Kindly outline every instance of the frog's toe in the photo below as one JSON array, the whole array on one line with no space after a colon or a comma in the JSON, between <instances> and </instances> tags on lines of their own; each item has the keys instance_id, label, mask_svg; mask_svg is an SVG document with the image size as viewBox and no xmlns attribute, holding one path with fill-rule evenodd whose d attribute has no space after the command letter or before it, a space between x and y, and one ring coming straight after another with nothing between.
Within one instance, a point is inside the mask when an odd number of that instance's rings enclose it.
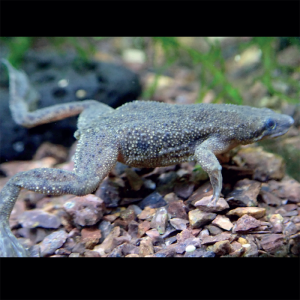
<instances>
[{"instance_id":1,"label":"frog's toe","mask_svg":"<svg viewBox=\"0 0 300 300\"><path fill-rule=\"evenodd\" d=\"M22 246L18 240L13 234L10 229L9 225L7 221L3 222L3 224L0 220L0 257L25 257L29 256L29 255L26 249Z\"/></svg>"}]
</instances>

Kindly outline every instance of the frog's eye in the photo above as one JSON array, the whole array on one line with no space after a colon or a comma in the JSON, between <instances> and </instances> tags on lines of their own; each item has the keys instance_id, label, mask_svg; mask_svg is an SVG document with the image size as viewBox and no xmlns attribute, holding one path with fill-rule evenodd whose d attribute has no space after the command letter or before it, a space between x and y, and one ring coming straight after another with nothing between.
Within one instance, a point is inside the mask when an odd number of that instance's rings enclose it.
<instances>
[{"instance_id":1,"label":"frog's eye","mask_svg":"<svg viewBox=\"0 0 300 300\"><path fill-rule=\"evenodd\" d=\"M266 128L270 130L273 129L277 128L276 127L276 123L273 119L269 118L268 118L265 123Z\"/></svg>"}]
</instances>

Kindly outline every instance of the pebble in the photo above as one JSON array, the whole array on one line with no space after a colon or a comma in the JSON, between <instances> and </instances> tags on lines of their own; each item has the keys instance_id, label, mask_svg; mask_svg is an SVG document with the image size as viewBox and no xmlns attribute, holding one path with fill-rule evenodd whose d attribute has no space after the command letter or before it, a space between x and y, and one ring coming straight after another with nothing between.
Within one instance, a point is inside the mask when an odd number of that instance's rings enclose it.
<instances>
[{"instance_id":1,"label":"pebble","mask_svg":"<svg viewBox=\"0 0 300 300\"><path fill-rule=\"evenodd\" d=\"M75 197L66 202L63 207L66 211L72 218L75 225L90 226L95 224L103 217L104 209L105 211L104 201L95 195L90 194L82 197Z\"/></svg>"},{"instance_id":2,"label":"pebble","mask_svg":"<svg viewBox=\"0 0 300 300\"><path fill-rule=\"evenodd\" d=\"M138 229L139 223L133 220L128 224L128 234L133 238L137 238L138 236Z\"/></svg>"},{"instance_id":3,"label":"pebble","mask_svg":"<svg viewBox=\"0 0 300 300\"><path fill-rule=\"evenodd\" d=\"M132 253L134 254L129 254L124 257L141 257L137 254Z\"/></svg>"},{"instance_id":4,"label":"pebble","mask_svg":"<svg viewBox=\"0 0 300 300\"><path fill-rule=\"evenodd\" d=\"M124 220L129 222L135 219L136 215L136 214L134 209L130 204L125 210L120 213L120 218Z\"/></svg>"},{"instance_id":5,"label":"pebble","mask_svg":"<svg viewBox=\"0 0 300 300\"><path fill-rule=\"evenodd\" d=\"M246 214L244 215L238 219L233 229L233 232L245 232L250 231L254 229L259 227L261 224L261 222L250 216Z\"/></svg>"},{"instance_id":6,"label":"pebble","mask_svg":"<svg viewBox=\"0 0 300 300\"><path fill-rule=\"evenodd\" d=\"M55 249L56 250L62 246L65 242L68 236L68 235L64 230L60 230L55 232L54 232L46 237L41 243L40 246L41 256L48 256L55 253Z\"/></svg>"},{"instance_id":7,"label":"pebble","mask_svg":"<svg viewBox=\"0 0 300 300\"><path fill-rule=\"evenodd\" d=\"M157 209L156 208L152 208L148 206L146 207L145 207L141 213L137 216L140 220L144 220L151 221Z\"/></svg>"},{"instance_id":8,"label":"pebble","mask_svg":"<svg viewBox=\"0 0 300 300\"><path fill-rule=\"evenodd\" d=\"M275 233L281 233L283 230L283 217L279 214L274 214L270 215L270 216L269 220L273 227L272 228L272 232Z\"/></svg>"},{"instance_id":9,"label":"pebble","mask_svg":"<svg viewBox=\"0 0 300 300\"><path fill-rule=\"evenodd\" d=\"M160 235L161 234L165 233L166 228L168 221L168 213L166 208L164 207L160 207L162 208L158 208L152 219L151 223L150 224L151 227L157 229Z\"/></svg>"},{"instance_id":10,"label":"pebble","mask_svg":"<svg viewBox=\"0 0 300 300\"><path fill-rule=\"evenodd\" d=\"M139 255L143 257L147 255L151 255L155 253L154 252L152 241L150 237L145 237L147 238L142 239L140 243L139 250Z\"/></svg>"},{"instance_id":11,"label":"pebble","mask_svg":"<svg viewBox=\"0 0 300 300\"><path fill-rule=\"evenodd\" d=\"M90 250L86 250L84 253L84 257L100 257L100 254L98 252Z\"/></svg>"},{"instance_id":12,"label":"pebble","mask_svg":"<svg viewBox=\"0 0 300 300\"><path fill-rule=\"evenodd\" d=\"M146 235L151 238L153 246L154 244L155 246L164 244L164 241L162 237L159 232L155 229L151 229L146 232Z\"/></svg>"},{"instance_id":13,"label":"pebble","mask_svg":"<svg viewBox=\"0 0 300 300\"><path fill-rule=\"evenodd\" d=\"M141 177L131 168L126 168L125 171L126 175L130 185L131 189L135 191L139 191L143 185L143 181Z\"/></svg>"},{"instance_id":14,"label":"pebble","mask_svg":"<svg viewBox=\"0 0 300 300\"><path fill-rule=\"evenodd\" d=\"M176 194L178 196L183 199L186 199L190 197L193 192L195 184L194 186L194 184L190 182L185 180L186 181L179 181L174 187L174 191Z\"/></svg>"},{"instance_id":15,"label":"pebble","mask_svg":"<svg viewBox=\"0 0 300 300\"><path fill-rule=\"evenodd\" d=\"M241 245L248 244L248 241L245 239L241 237L238 238L238 243L243 244Z\"/></svg>"},{"instance_id":16,"label":"pebble","mask_svg":"<svg viewBox=\"0 0 300 300\"><path fill-rule=\"evenodd\" d=\"M229 211L226 215L229 216L235 215L241 217L246 214L257 219L260 218L261 218L266 214L266 210L265 208L255 207L239 207Z\"/></svg>"},{"instance_id":17,"label":"pebble","mask_svg":"<svg viewBox=\"0 0 300 300\"><path fill-rule=\"evenodd\" d=\"M271 234L269 235L263 236L260 242L262 248L267 252L271 254L275 254L277 252L281 250L284 245L284 236L281 234Z\"/></svg>"},{"instance_id":18,"label":"pebble","mask_svg":"<svg viewBox=\"0 0 300 300\"><path fill-rule=\"evenodd\" d=\"M212 222L212 224L217 226L225 230L230 231L232 229L233 225L229 219L229 218L226 217L222 215L218 215Z\"/></svg>"},{"instance_id":19,"label":"pebble","mask_svg":"<svg viewBox=\"0 0 300 300\"><path fill-rule=\"evenodd\" d=\"M283 230L283 234L286 236L290 236L297 233L298 230L296 226L293 222L288 222L284 228Z\"/></svg>"},{"instance_id":20,"label":"pebble","mask_svg":"<svg viewBox=\"0 0 300 300\"><path fill-rule=\"evenodd\" d=\"M109 253L114 247L115 245L114 240L115 238L120 236L121 232L121 229L118 225L116 228L115 226L112 230L100 245L95 246L93 250L98 252L101 256L105 253Z\"/></svg>"},{"instance_id":21,"label":"pebble","mask_svg":"<svg viewBox=\"0 0 300 300\"><path fill-rule=\"evenodd\" d=\"M162 196L162 195L155 191L146 197L141 201L139 202L138 206L142 209L143 209L148 206L149 207L154 208L158 208L167 205L167 203Z\"/></svg>"},{"instance_id":22,"label":"pebble","mask_svg":"<svg viewBox=\"0 0 300 300\"><path fill-rule=\"evenodd\" d=\"M111 223L105 220L102 220L97 228L101 230L101 237L99 241L101 244L103 241L108 235L111 231L113 227Z\"/></svg>"},{"instance_id":23,"label":"pebble","mask_svg":"<svg viewBox=\"0 0 300 300\"><path fill-rule=\"evenodd\" d=\"M240 206L245 206L252 207L257 206L257 197L260 191L261 185L261 183L256 181L247 179L243 179L243 180L238 181L234 187L233 191L228 194L227 199L229 205Z\"/></svg>"},{"instance_id":24,"label":"pebble","mask_svg":"<svg viewBox=\"0 0 300 300\"><path fill-rule=\"evenodd\" d=\"M169 193L164 196L164 199L168 204L173 201L178 201L179 199L175 193L173 192L171 193Z\"/></svg>"},{"instance_id":25,"label":"pebble","mask_svg":"<svg viewBox=\"0 0 300 300\"><path fill-rule=\"evenodd\" d=\"M260 194L261 194L263 200L267 205L272 206L277 206L281 205L281 201L280 198L279 198L273 194L267 191L265 191L262 189Z\"/></svg>"},{"instance_id":26,"label":"pebble","mask_svg":"<svg viewBox=\"0 0 300 300\"><path fill-rule=\"evenodd\" d=\"M83 228L81 231L81 242L85 244L85 246L87 249L91 249L98 243L99 243L101 236L101 232L99 229L93 228Z\"/></svg>"},{"instance_id":27,"label":"pebble","mask_svg":"<svg viewBox=\"0 0 300 300\"><path fill-rule=\"evenodd\" d=\"M185 219L187 220L188 218L184 203L183 202L182 200L176 200L168 203L167 208L168 213L170 216L170 218L176 218Z\"/></svg>"},{"instance_id":28,"label":"pebble","mask_svg":"<svg viewBox=\"0 0 300 300\"><path fill-rule=\"evenodd\" d=\"M35 209L27 211L26 211L21 214L18 218L19 222L23 227L28 228L42 227L45 228L58 228L61 224L60 218L56 216L56 215L48 213L40 209Z\"/></svg>"},{"instance_id":29,"label":"pebble","mask_svg":"<svg viewBox=\"0 0 300 300\"><path fill-rule=\"evenodd\" d=\"M229 208L229 206L227 202L224 198L219 198L216 204L216 206L208 206L208 204L210 201L212 197L213 196L206 196L194 203L194 206L198 208L199 210L207 212L219 212Z\"/></svg>"},{"instance_id":30,"label":"pebble","mask_svg":"<svg viewBox=\"0 0 300 300\"><path fill-rule=\"evenodd\" d=\"M214 220L217 215L215 213L211 213L203 212L198 209L194 209L196 210L189 211L188 215L190 224L192 228L199 228L204 225Z\"/></svg>"},{"instance_id":31,"label":"pebble","mask_svg":"<svg viewBox=\"0 0 300 300\"><path fill-rule=\"evenodd\" d=\"M150 222L148 221L144 221L140 223L139 222L138 229L138 235L137 235L139 238L143 236L147 230L148 231L150 228Z\"/></svg>"},{"instance_id":32,"label":"pebble","mask_svg":"<svg viewBox=\"0 0 300 300\"><path fill-rule=\"evenodd\" d=\"M104 179L95 193L95 197L96 196L103 200L107 208L111 208L118 207L118 203L120 202L120 186L107 177L108 178Z\"/></svg>"},{"instance_id":33,"label":"pebble","mask_svg":"<svg viewBox=\"0 0 300 300\"><path fill-rule=\"evenodd\" d=\"M196 248L194 245L188 245L185 249L186 252L192 252L197 249Z\"/></svg>"},{"instance_id":34,"label":"pebble","mask_svg":"<svg viewBox=\"0 0 300 300\"><path fill-rule=\"evenodd\" d=\"M221 256L222 256L229 253L230 252L232 252L232 249L230 244L228 240L223 240L225 241L220 241L215 243L213 246L212 250L216 255Z\"/></svg>"},{"instance_id":35,"label":"pebble","mask_svg":"<svg viewBox=\"0 0 300 300\"><path fill-rule=\"evenodd\" d=\"M175 229L179 230L183 230L187 228L187 223L188 225L189 221L184 219L178 218L172 218L171 220L170 218L170 223Z\"/></svg>"},{"instance_id":36,"label":"pebble","mask_svg":"<svg viewBox=\"0 0 300 300\"><path fill-rule=\"evenodd\" d=\"M232 236L233 235L228 232L224 232L215 236L207 236L202 239L202 244L213 244L220 241L231 240Z\"/></svg>"},{"instance_id":37,"label":"pebble","mask_svg":"<svg viewBox=\"0 0 300 300\"><path fill-rule=\"evenodd\" d=\"M204 227L207 228L210 234L214 236L223 232L223 230L216 226L211 224L207 225Z\"/></svg>"}]
</instances>

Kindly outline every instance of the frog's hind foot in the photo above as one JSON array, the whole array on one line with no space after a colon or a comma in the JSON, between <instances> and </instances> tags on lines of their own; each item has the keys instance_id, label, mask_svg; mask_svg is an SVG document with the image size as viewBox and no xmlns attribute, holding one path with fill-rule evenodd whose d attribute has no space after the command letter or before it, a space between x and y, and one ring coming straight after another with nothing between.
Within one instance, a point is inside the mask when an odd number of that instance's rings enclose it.
<instances>
[{"instance_id":1,"label":"frog's hind foot","mask_svg":"<svg viewBox=\"0 0 300 300\"><path fill-rule=\"evenodd\" d=\"M0 219L0 257L25 257L29 256L29 254L27 250L22 246L18 240L13 234L10 229L8 221L4 221Z\"/></svg>"}]
</instances>

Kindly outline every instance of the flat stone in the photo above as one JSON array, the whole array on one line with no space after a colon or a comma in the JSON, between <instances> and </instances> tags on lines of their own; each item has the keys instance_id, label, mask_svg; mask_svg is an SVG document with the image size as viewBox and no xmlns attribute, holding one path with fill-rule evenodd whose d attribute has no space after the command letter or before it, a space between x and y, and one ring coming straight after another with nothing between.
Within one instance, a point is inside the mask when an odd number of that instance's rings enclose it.
<instances>
[{"instance_id":1,"label":"flat stone","mask_svg":"<svg viewBox=\"0 0 300 300\"><path fill-rule=\"evenodd\" d=\"M152 220L150 224L151 227L157 229L157 231L161 234L163 234L165 232L168 221L168 213L166 208L164 207L160 207L162 208L158 208L152 219Z\"/></svg>"},{"instance_id":2,"label":"flat stone","mask_svg":"<svg viewBox=\"0 0 300 300\"><path fill-rule=\"evenodd\" d=\"M178 243L183 243L186 239L193 238L194 238L194 237L190 229L184 229L184 230L177 234L177 239Z\"/></svg>"},{"instance_id":3,"label":"flat stone","mask_svg":"<svg viewBox=\"0 0 300 300\"><path fill-rule=\"evenodd\" d=\"M250 207L257 206L257 197L260 191L261 185L261 183L256 181L247 179L244 179L237 182L232 192L228 194L227 199L229 205L238 206L246 206Z\"/></svg>"},{"instance_id":4,"label":"flat stone","mask_svg":"<svg viewBox=\"0 0 300 300\"><path fill-rule=\"evenodd\" d=\"M41 256L48 256L55 253L55 249L56 250L62 246L65 242L68 236L68 235L64 230L60 230L55 232L54 232L46 237L41 243L40 246Z\"/></svg>"},{"instance_id":5,"label":"flat stone","mask_svg":"<svg viewBox=\"0 0 300 300\"><path fill-rule=\"evenodd\" d=\"M133 238L137 238L138 236L139 223L135 222L137 221L132 220L128 225L128 234Z\"/></svg>"},{"instance_id":6,"label":"flat stone","mask_svg":"<svg viewBox=\"0 0 300 300\"><path fill-rule=\"evenodd\" d=\"M279 206L281 205L281 201L280 198L271 193L267 191L265 191L262 189L260 194L261 194L263 200L267 205L272 206Z\"/></svg>"},{"instance_id":7,"label":"flat stone","mask_svg":"<svg viewBox=\"0 0 300 300\"><path fill-rule=\"evenodd\" d=\"M146 232L146 235L151 238L152 242L153 245L155 246L164 244L164 241L162 237L159 232L155 229L151 229Z\"/></svg>"},{"instance_id":8,"label":"flat stone","mask_svg":"<svg viewBox=\"0 0 300 300\"><path fill-rule=\"evenodd\" d=\"M175 229L179 230L183 230L187 228L187 223L188 225L189 221L184 219L178 218L172 218L171 220L170 218L170 223Z\"/></svg>"},{"instance_id":9,"label":"flat stone","mask_svg":"<svg viewBox=\"0 0 300 300\"><path fill-rule=\"evenodd\" d=\"M195 185L192 183L186 180L184 181L180 181L176 184L174 188L174 193L175 191L176 195L183 199L186 199L190 197L193 192L194 188Z\"/></svg>"},{"instance_id":10,"label":"flat stone","mask_svg":"<svg viewBox=\"0 0 300 300\"><path fill-rule=\"evenodd\" d=\"M257 228L261 225L261 222L250 216L246 214L244 215L238 219L233 229L233 232L245 232L250 231Z\"/></svg>"},{"instance_id":11,"label":"flat stone","mask_svg":"<svg viewBox=\"0 0 300 300\"><path fill-rule=\"evenodd\" d=\"M101 236L101 232L99 229L95 228L83 228L81 231L81 242L84 243L85 243L85 247L88 249L92 249L97 243L99 243Z\"/></svg>"},{"instance_id":12,"label":"flat stone","mask_svg":"<svg viewBox=\"0 0 300 300\"><path fill-rule=\"evenodd\" d=\"M96 224L103 216L105 210L104 201L95 195L90 194L82 197L76 197L72 198L64 204L64 208L68 214L72 217L73 221L76 225L86 226L90 226Z\"/></svg>"},{"instance_id":13,"label":"flat stone","mask_svg":"<svg viewBox=\"0 0 300 300\"><path fill-rule=\"evenodd\" d=\"M32 210L26 211L24 212L20 215L18 217L19 222L23 227L28 228L34 228L38 227L49 228L58 228L61 224L59 217L53 214L48 213L40 209L34 209Z\"/></svg>"},{"instance_id":14,"label":"flat stone","mask_svg":"<svg viewBox=\"0 0 300 300\"><path fill-rule=\"evenodd\" d=\"M288 222L285 226L283 230L283 234L287 236L290 236L297 233L298 230L296 226L293 222Z\"/></svg>"},{"instance_id":15,"label":"flat stone","mask_svg":"<svg viewBox=\"0 0 300 300\"><path fill-rule=\"evenodd\" d=\"M174 257L174 256L176 253L175 249L175 245L171 245L167 247L158 251L154 254L156 258L157 257Z\"/></svg>"},{"instance_id":16,"label":"flat stone","mask_svg":"<svg viewBox=\"0 0 300 300\"><path fill-rule=\"evenodd\" d=\"M196 210L189 211L188 215L190 224L192 228L199 228L204 225L210 222L215 219L216 215L215 213L211 213L203 212L198 209L194 209Z\"/></svg>"},{"instance_id":17,"label":"flat stone","mask_svg":"<svg viewBox=\"0 0 300 300\"><path fill-rule=\"evenodd\" d=\"M117 226L116 228L115 226L102 243L102 244L95 246L93 250L98 252L101 256L106 253L108 253L113 249L115 245L114 243L114 239L120 236L121 232L121 228Z\"/></svg>"},{"instance_id":18,"label":"flat stone","mask_svg":"<svg viewBox=\"0 0 300 300\"><path fill-rule=\"evenodd\" d=\"M232 229L233 225L229 219L229 218L226 217L222 215L218 215L212 222L212 224L217 226L223 229L228 231Z\"/></svg>"},{"instance_id":19,"label":"flat stone","mask_svg":"<svg viewBox=\"0 0 300 300\"><path fill-rule=\"evenodd\" d=\"M176 218L185 219L187 220L188 218L184 203L183 202L182 200L176 200L169 202L167 206L167 210L169 215L170 215L170 218Z\"/></svg>"},{"instance_id":20,"label":"flat stone","mask_svg":"<svg viewBox=\"0 0 300 300\"><path fill-rule=\"evenodd\" d=\"M227 202L224 198L219 198L215 206L208 206L209 202L210 203L212 196L206 196L194 203L194 206L198 208L199 210L207 212L219 212L229 208L229 206Z\"/></svg>"},{"instance_id":21,"label":"flat stone","mask_svg":"<svg viewBox=\"0 0 300 300\"><path fill-rule=\"evenodd\" d=\"M226 215L229 216L235 215L240 217L246 214L257 219L260 218L261 218L266 214L266 210L265 208L255 207L239 207L229 211Z\"/></svg>"},{"instance_id":22,"label":"flat stone","mask_svg":"<svg viewBox=\"0 0 300 300\"><path fill-rule=\"evenodd\" d=\"M300 183L295 180L288 177L286 177L280 182L273 180L269 181L269 187L272 193L273 193L280 198L289 200L290 202L299 203L300 201Z\"/></svg>"},{"instance_id":23,"label":"flat stone","mask_svg":"<svg viewBox=\"0 0 300 300\"><path fill-rule=\"evenodd\" d=\"M284 236L281 234L271 234L269 235L263 236L260 242L261 245L264 250L271 254L275 254L279 249L280 251L283 245L284 247Z\"/></svg>"},{"instance_id":24,"label":"flat stone","mask_svg":"<svg viewBox=\"0 0 300 300\"><path fill-rule=\"evenodd\" d=\"M216 226L211 224L207 225L204 227L207 228L210 234L214 236L219 234L223 232L223 230Z\"/></svg>"},{"instance_id":25,"label":"flat stone","mask_svg":"<svg viewBox=\"0 0 300 300\"><path fill-rule=\"evenodd\" d=\"M95 196L96 196L100 198L104 201L105 207L110 208L118 207L118 205L120 201L120 187L118 184L107 177L102 182L97 190L96 189Z\"/></svg>"},{"instance_id":26,"label":"flat stone","mask_svg":"<svg viewBox=\"0 0 300 300\"><path fill-rule=\"evenodd\" d=\"M132 206L128 206L125 210L120 213L120 218L124 220L129 222L135 219L136 215L134 208Z\"/></svg>"},{"instance_id":27,"label":"flat stone","mask_svg":"<svg viewBox=\"0 0 300 300\"><path fill-rule=\"evenodd\" d=\"M185 202L186 205L194 205L195 203L203 198L208 196L212 196L213 192L212 186L211 186L210 182L207 182L201 186L195 191L194 192Z\"/></svg>"},{"instance_id":28,"label":"flat stone","mask_svg":"<svg viewBox=\"0 0 300 300\"><path fill-rule=\"evenodd\" d=\"M227 232L224 232L215 236L207 236L202 239L202 244L213 244L220 241L231 240L233 235Z\"/></svg>"}]
</instances>

